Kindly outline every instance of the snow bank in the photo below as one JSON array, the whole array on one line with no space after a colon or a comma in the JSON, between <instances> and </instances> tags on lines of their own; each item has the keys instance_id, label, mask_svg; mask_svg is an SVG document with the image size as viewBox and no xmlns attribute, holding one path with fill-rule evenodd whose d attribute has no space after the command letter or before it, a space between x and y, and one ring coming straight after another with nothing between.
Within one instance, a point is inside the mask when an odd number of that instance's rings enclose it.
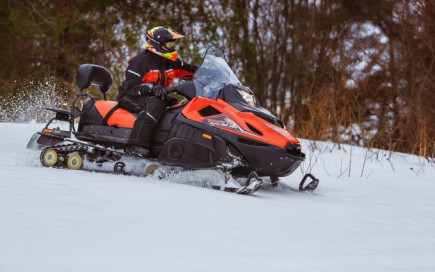
<instances>
[{"instance_id":1,"label":"snow bank","mask_svg":"<svg viewBox=\"0 0 435 272\"><path fill-rule=\"evenodd\" d=\"M295 174L283 180L295 188L304 172L309 171L322 180L315 193L300 193L288 190L283 192L268 186L253 196L244 196L162 181L152 177L121 176L101 173L45 168L39 165L39 153L24 148L33 133L42 128L41 124L16 124L0 123L1 176L0 185L0 271L240 271L435 271L433 255L435 251L435 168L423 159L410 155L345 146L340 149L329 143L316 143L317 149L310 148L315 143L303 140L303 149L307 154L307 159Z\"/></svg>"}]
</instances>

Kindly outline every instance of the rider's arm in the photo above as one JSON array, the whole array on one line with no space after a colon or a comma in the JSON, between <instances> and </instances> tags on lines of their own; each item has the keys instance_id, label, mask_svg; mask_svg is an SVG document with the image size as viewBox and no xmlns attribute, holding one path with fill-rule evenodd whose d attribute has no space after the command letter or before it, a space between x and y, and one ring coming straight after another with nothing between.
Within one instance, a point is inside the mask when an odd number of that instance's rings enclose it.
<instances>
[{"instance_id":1,"label":"rider's arm","mask_svg":"<svg viewBox=\"0 0 435 272\"><path fill-rule=\"evenodd\" d=\"M143 59L140 55L133 58L129 61L129 64L125 73L125 79L122 84L122 88L125 93L123 95L134 96L139 96L151 91L153 84L149 83L142 83L142 80L144 72L143 70L146 65L143 63Z\"/></svg>"},{"instance_id":2,"label":"rider's arm","mask_svg":"<svg viewBox=\"0 0 435 272\"><path fill-rule=\"evenodd\" d=\"M198 66L189 64L179 59L178 58L175 62L174 60L174 67L175 77L178 78L182 77L184 75L193 75L196 71L198 68Z\"/></svg>"}]
</instances>

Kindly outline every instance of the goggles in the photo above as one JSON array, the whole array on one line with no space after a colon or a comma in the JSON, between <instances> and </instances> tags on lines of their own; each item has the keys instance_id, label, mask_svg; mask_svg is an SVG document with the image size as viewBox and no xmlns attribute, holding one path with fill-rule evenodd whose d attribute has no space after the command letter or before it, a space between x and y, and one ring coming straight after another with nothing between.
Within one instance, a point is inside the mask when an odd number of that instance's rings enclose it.
<instances>
[{"instance_id":1,"label":"goggles","mask_svg":"<svg viewBox=\"0 0 435 272\"><path fill-rule=\"evenodd\" d=\"M170 40L172 41L165 42L164 45L165 47L171 50L175 47L176 41L174 40Z\"/></svg>"}]
</instances>

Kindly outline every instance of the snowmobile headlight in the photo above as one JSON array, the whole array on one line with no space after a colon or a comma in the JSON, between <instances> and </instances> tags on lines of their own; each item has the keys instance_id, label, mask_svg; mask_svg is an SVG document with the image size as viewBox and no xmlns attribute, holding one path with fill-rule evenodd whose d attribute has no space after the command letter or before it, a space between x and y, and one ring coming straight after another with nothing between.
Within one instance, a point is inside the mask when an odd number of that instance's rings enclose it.
<instances>
[{"instance_id":1,"label":"snowmobile headlight","mask_svg":"<svg viewBox=\"0 0 435 272\"><path fill-rule=\"evenodd\" d=\"M240 94L247 104L248 104L253 107L256 107L256 97L252 94L244 90L238 89L239 94Z\"/></svg>"}]
</instances>

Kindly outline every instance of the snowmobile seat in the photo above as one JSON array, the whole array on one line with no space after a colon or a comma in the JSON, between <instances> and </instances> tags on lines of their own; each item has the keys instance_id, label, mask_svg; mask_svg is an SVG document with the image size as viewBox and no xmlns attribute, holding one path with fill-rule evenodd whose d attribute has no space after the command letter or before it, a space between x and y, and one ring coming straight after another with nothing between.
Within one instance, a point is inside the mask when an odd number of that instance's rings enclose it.
<instances>
[{"instance_id":1,"label":"snowmobile seat","mask_svg":"<svg viewBox=\"0 0 435 272\"><path fill-rule=\"evenodd\" d=\"M92 64L82 64L79 68L77 72L77 85L81 91L92 85L98 87L103 94L106 101L105 93L111 88L112 84L112 79L109 71L104 67Z\"/></svg>"},{"instance_id":2,"label":"snowmobile seat","mask_svg":"<svg viewBox=\"0 0 435 272\"><path fill-rule=\"evenodd\" d=\"M119 107L117 102L113 101L104 101L98 100L100 101L95 101L95 106L99 112L104 118L103 122L108 125L111 126L128 128L132 128L135 121L137 117L137 115Z\"/></svg>"},{"instance_id":3,"label":"snowmobile seat","mask_svg":"<svg viewBox=\"0 0 435 272\"><path fill-rule=\"evenodd\" d=\"M101 100L97 98L90 98L85 101L83 105L83 111L79 123L77 132L74 133L77 139L103 145L104 146L110 146L118 148L124 148L127 143L130 132L137 117L136 114L131 113L124 109L119 108L118 103L114 101Z\"/></svg>"},{"instance_id":4,"label":"snowmobile seat","mask_svg":"<svg viewBox=\"0 0 435 272\"><path fill-rule=\"evenodd\" d=\"M85 101L83 107L83 114L80 119L79 126L79 131L81 131L84 126L89 125L107 126L111 126L119 128L127 128L131 129L137 117L137 115L119 107L117 102L113 101L101 100L97 98L92 98Z\"/></svg>"}]
</instances>

